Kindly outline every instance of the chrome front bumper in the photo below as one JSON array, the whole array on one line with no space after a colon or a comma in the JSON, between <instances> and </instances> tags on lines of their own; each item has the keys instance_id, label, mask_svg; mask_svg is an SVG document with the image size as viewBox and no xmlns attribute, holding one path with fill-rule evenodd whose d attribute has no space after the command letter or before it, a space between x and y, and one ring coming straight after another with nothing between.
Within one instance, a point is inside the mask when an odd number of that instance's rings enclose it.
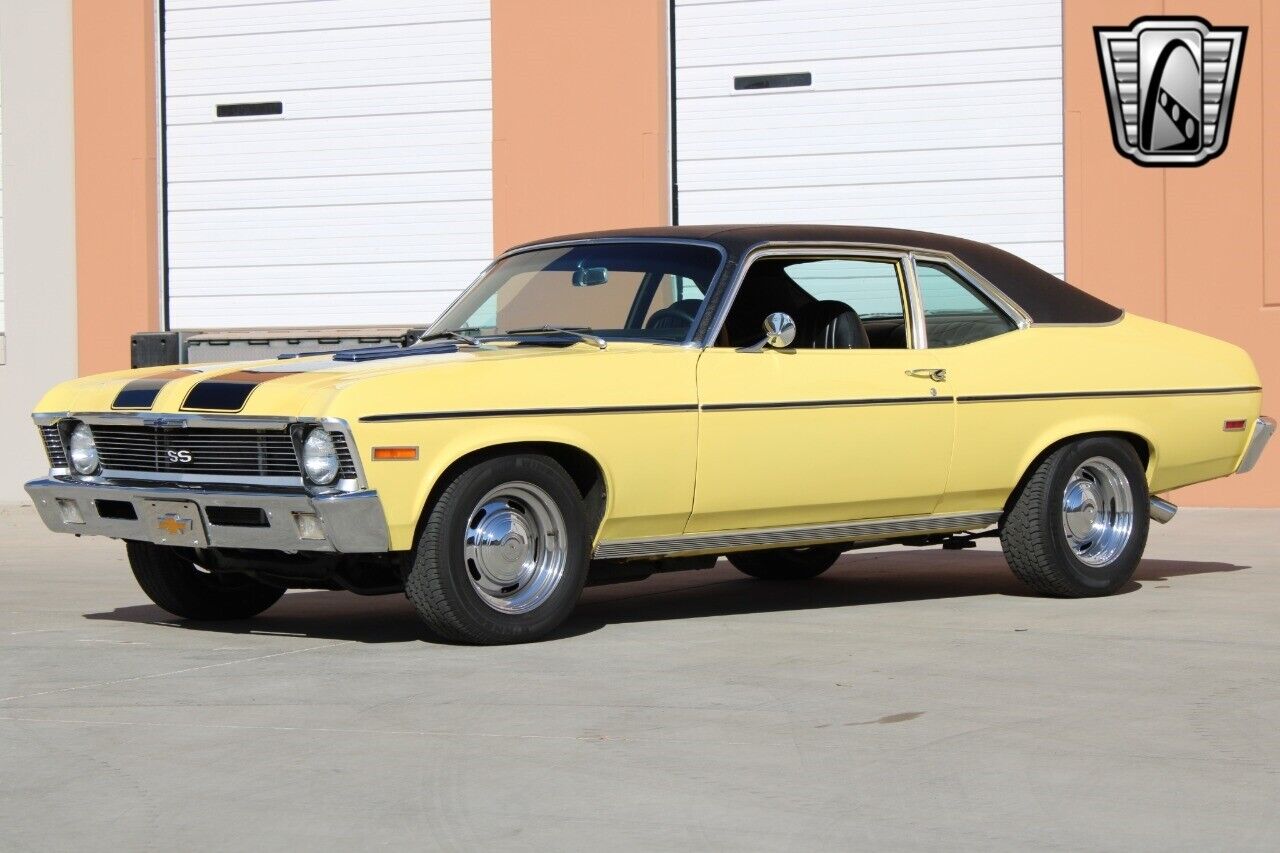
<instances>
[{"instance_id":1,"label":"chrome front bumper","mask_svg":"<svg viewBox=\"0 0 1280 853\"><path fill-rule=\"evenodd\" d=\"M371 490L317 495L298 490L270 490L85 482L70 477L52 476L28 482L25 487L46 526L55 532L104 536L178 546L356 553L386 552L389 548L389 534L378 494Z\"/></svg>"},{"instance_id":2,"label":"chrome front bumper","mask_svg":"<svg viewBox=\"0 0 1280 853\"><path fill-rule=\"evenodd\" d=\"M1266 416L1261 416L1255 422L1248 441L1236 469L1236 473L1245 473L1253 469L1258 461L1267 443L1276 430L1276 420Z\"/></svg>"}]
</instances>

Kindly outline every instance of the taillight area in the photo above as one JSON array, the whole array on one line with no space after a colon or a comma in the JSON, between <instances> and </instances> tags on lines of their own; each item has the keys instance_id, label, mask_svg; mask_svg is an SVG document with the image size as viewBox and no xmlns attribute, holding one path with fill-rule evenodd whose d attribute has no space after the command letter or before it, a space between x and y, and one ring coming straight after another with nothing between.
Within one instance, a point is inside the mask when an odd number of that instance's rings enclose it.
<instances>
[{"instance_id":1,"label":"taillight area","mask_svg":"<svg viewBox=\"0 0 1280 853\"><path fill-rule=\"evenodd\" d=\"M1223 424L1223 430L1228 432L1237 431L1242 431L1246 428L1247 420L1245 419L1234 419L1230 420L1225 420Z\"/></svg>"}]
</instances>

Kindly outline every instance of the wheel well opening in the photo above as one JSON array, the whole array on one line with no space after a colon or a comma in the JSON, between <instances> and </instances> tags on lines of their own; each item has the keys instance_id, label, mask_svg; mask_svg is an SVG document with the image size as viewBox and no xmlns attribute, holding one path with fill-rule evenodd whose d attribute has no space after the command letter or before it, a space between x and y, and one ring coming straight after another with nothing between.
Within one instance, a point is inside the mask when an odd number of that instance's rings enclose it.
<instances>
[{"instance_id":1,"label":"wheel well opening","mask_svg":"<svg viewBox=\"0 0 1280 853\"><path fill-rule=\"evenodd\" d=\"M603 470L595 458L581 449L571 445L554 442L518 442L491 446L471 452L454 461L441 475L433 485L419 518L415 538L416 542L431 508L444 490L462 471L493 458L524 454L548 456L563 467L575 484L584 501L587 515L588 528L593 536L603 519L606 500L606 488Z\"/></svg>"},{"instance_id":2,"label":"wheel well opening","mask_svg":"<svg viewBox=\"0 0 1280 853\"><path fill-rule=\"evenodd\" d=\"M1076 434L1064 437L1048 446L1035 457L1024 471L1015 487L1010 493L1003 508L1007 514L1027 481L1046 458L1067 444L1086 438L1109 437L1124 441L1132 446L1139 457L1144 471L1149 469L1152 449L1148 441L1138 434L1124 431L1100 431Z\"/></svg>"}]
</instances>

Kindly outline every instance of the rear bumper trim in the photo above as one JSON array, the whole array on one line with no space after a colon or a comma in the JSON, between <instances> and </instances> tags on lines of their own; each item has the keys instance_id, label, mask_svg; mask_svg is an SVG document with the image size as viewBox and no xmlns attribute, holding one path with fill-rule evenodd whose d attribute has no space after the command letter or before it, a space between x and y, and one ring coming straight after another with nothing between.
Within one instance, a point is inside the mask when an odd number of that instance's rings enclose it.
<instances>
[{"instance_id":1,"label":"rear bumper trim","mask_svg":"<svg viewBox=\"0 0 1280 853\"><path fill-rule=\"evenodd\" d=\"M1269 440L1276 431L1276 421L1272 418L1265 416L1260 416L1255 422L1248 441L1236 469L1237 474L1248 472L1254 468Z\"/></svg>"},{"instance_id":2,"label":"rear bumper trim","mask_svg":"<svg viewBox=\"0 0 1280 853\"><path fill-rule=\"evenodd\" d=\"M375 490L312 495L304 491L236 490L189 486L134 485L118 483L85 483L69 477L52 476L27 482L26 489L46 526L56 532L102 536L175 545L172 537L161 530L148 501L181 501L197 506L208 547L351 553L378 553L388 551L390 539L381 502ZM209 523L208 507L260 509L267 515L267 526L218 525ZM302 539L294 514L313 514L318 518L324 533L324 539ZM101 516L98 509L97 500L132 503L137 519ZM73 503L82 521L66 521L63 505Z\"/></svg>"}]
</instances>

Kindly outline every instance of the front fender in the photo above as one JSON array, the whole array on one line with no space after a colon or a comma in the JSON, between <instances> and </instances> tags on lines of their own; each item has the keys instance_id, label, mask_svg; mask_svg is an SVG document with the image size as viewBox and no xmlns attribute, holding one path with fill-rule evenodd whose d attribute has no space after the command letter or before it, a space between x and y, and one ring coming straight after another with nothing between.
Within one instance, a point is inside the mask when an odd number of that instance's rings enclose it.
<instances>
[{"instance_id":1,"label":"front fender","mask_svg":"<svg viewBox=\"0 0 1280 853\"><path fill-rule=\"evenodd\" d=\"M692 506L696 456L697 412L688 411L542 416L507 416L466 419L360 423L355 427L356 442L364 459L368 482L383 498L393 550L409 550L429 497L447 471L463 457L505 445L544 443L563 445L582 451L597 462L605 482L605 513L597 535L609 538L680 534ZM372 448L387 446L418 446L419 459L411 462L372 460Z\"/></svg>"}]
</instances>

